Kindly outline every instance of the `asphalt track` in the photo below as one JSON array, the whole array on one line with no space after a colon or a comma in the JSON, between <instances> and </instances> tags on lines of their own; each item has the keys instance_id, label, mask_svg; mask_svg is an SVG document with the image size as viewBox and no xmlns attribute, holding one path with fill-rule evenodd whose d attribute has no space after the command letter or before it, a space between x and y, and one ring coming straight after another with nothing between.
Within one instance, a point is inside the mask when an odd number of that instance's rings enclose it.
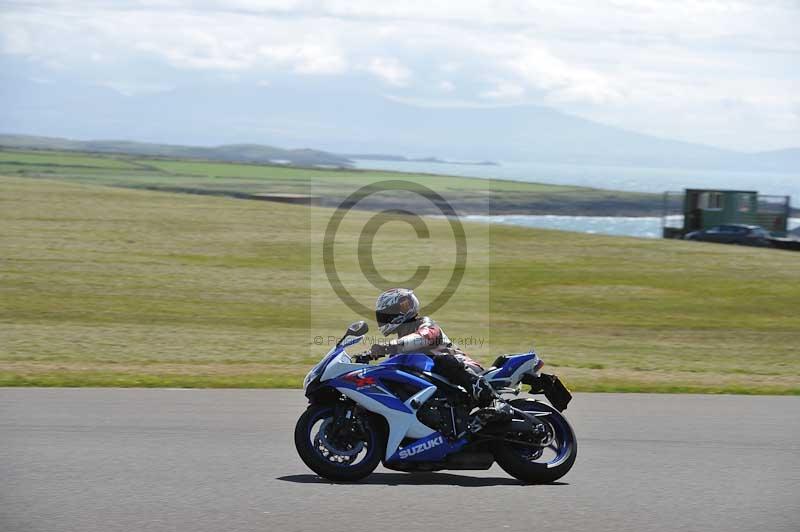
<instances>
[{"instance_id":1,"label":"asphalt track","mask_svg":"<svg viewBox=\"0 0 800 532\"><path fill-rule=\"evenodd\" d=\"M292 441L293 424L305 405L298 391L243 390L0 389L0 531L59 531L381 531L419 530L580 531L800 531L800 397L692 396L621 394L577 394L567 414L579 439L579 457L573 470L557 485L523 486L496 467L480 472L405 474L379 469L362 484L334 485L313 476L296 455Z\"/></svg>"}]
</instances>

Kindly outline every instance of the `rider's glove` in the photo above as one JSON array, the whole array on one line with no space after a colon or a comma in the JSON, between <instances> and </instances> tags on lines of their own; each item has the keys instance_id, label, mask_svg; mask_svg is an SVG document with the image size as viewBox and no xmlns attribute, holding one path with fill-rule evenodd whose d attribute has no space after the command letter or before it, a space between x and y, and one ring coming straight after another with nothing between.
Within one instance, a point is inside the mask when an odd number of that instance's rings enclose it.
<instances>
[{"instance_id":1,"label":"rider's glove","mask_svg":"<svg viewBox=\"0 0 800 532\"><path fill-rule=\"evenodd\" d=\"M373 344L370 350L370 354L373 359L377 359L382 357L391 355L396 354L396 346L389 344Z\"/></svg>"}]
</instances>

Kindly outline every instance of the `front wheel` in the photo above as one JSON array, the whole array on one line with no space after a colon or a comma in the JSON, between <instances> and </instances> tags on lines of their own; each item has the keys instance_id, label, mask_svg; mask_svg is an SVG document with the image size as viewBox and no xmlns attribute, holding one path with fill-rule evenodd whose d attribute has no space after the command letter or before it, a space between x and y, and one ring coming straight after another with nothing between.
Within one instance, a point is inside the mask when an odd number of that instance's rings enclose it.
<instances>
[{"instance_id":1,"label":"front wheel","mask_svg":"<svg viewBox=\"0 0 800 532\"><path fill-rule=\"evenodd\" d=\"M509 474L527 483L538 484L554 482L566 474L574 464L577 454L577 444L574 433L566 419L555 409L549 405L531 400L519 399L510 402L515 408L526 411L548 413L537 418L545 425L547 434L544 446L536 446L513 443L508 441L498 441L494 443L493 452L497 463ZM504 435L507 439L522 442L529 440L530 436L524 433Z\"/></svg>"},{"instance_id":2,"label":"front wheel","mask_svg":"<svg viewBox=\"0 0 800 532\"><path fill-rule=\"evenodd\" d=\"M356 415L352 405L312 405L300 416L295 429L295 446L303 462L316 473L327 479L337 481L356 481L368 476L380 463L385 440L380 424L369 415Z\"/></svg>"}]
</instances>

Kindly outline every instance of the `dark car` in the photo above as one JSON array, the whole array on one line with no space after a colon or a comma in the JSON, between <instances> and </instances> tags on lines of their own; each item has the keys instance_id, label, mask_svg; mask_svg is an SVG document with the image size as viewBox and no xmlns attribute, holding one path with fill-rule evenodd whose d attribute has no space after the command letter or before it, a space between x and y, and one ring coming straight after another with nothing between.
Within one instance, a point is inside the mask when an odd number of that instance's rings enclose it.
<instances>
[{"instance_id":1,"label":"dark car","mask_svg":"<svg viewBox=\"0 0 800 532\"><path fill-rule=\"evenodd\" d=\"M683 239L719 243L734 244L765 247L769 247L771 244L770 240L771 236L766 230L759 226L739 224L731 224L727 225L720 225L707 229L691 232L685 235Z\"/></svg>"}]
</instances>

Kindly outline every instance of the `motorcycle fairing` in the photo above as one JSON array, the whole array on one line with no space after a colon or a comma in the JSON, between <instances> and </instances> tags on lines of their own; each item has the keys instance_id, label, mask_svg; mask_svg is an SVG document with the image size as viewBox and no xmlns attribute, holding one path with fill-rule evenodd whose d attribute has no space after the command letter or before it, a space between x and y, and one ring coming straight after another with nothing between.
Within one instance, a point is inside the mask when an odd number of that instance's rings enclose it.
<instances>
[{"instance_id":1,"label":"motorcycle fairing","mask_svg":"<svg viewBox=\"0 0 800 532\"><path fill-rule=\"evenodd\" d=\"M338 389L352 389L376 400L388 407L406 413L411 412L407 404L407 399L421 390L433 386L430 382L406 372L378 365L374 366L348 365L345 369L352 369L348 366L359 366L358 368L341 374L328 383ZM407 396L405 401L387 388L393 382L398 382L415 391Z\"/></svg>"},{"instance_id":2,"label":"motorcycle fairing","mask_svg":"<svg viewBox=\"0 0 800 532\"><path fill-rule=\"evenodd\" d=\"M345 349L360 342L363 337L354 337L348 336L330 350L321 361L310 370L304 381L304 390L313 381L317 378L324 381L349 370L342 366L350 366L349 372L357 368L370 367L365 364L352 364L350 358Z\"/></svg>"},{"instance_id":3,"label":"motorcycle fairing","mask_svg":"<svg viewBox=\"0 0 800 532\"><path fill-rule=\"evenodd\" d=\"M491 369L484 373L484 377L495 385L515 386L519 382L524 374L534 374L541 365L541 361L534 351L527 353L507 356L503 365L497 368Z\"/></svg>"},{"instance_id":4,"label":"motorcycle fairing","mask_svg":"<svg viewBox=\"0 0 800 532\"><path fill-rule=\"evenodd\" d=\"M438 389L433 383L403 370L403 367L414 369L432 377L440 378L430 373L433 367L433 359L422 353L411 353L394 356L378 365L354 364L344 348L359 342L361 338L353 338L332 349L317 368L322 374L320 379L366 409L386 418L389 430L384 457L391 457L386 461L436 461L458 450L465 443L451 442L442 437L442 441L437 440L442 435L420 422L416 412ZM539 356L532 352L509 356L501 367L488 370L483 376L498 387L516 385L525 374L535 374L540 364ZM400 382L415 392L404 400L385 387L382 378L388 381ZM405 438L414 438L415 442L401 449L400 444ZM419 448L419 452L411 451Z\"/></svg>"},{"instance_id":5,"label":"motorcycle fairing","mask_svg":"<svg viewBox=\"0 0 800 532\"><path fill-rule=\"evenodd\" d=\"M447 456L460 450L468 442L464 437L454 441L450 441L443 435L437 431L406 445L398 448L394 454L385 461L389 463L422 461L420 462L436 462L444 460Z\"/></svg>"},{"instance_id":6,"label":"motorcycle fairing","mask_svg":"<svg viewBox=\"0 0 800 532\"><path fill-rule=\"evenodd\" d=\"M414 375L388 367L378 365L374 366L353 364L337 364L336 373L340 367L344 372L331 379L327 384L334 387L343 394L366 409L382 416L386 419L389 430L384 457L392 456L404 438L421 438L431 435L435 431L418 420L416 411L436 392L437 387L429 382ZM403 381L410 387L415 387L418 391L403 401L386 389L381 382L381 377L390 375L393 380Z\"/></svg>"}]
</instances>

